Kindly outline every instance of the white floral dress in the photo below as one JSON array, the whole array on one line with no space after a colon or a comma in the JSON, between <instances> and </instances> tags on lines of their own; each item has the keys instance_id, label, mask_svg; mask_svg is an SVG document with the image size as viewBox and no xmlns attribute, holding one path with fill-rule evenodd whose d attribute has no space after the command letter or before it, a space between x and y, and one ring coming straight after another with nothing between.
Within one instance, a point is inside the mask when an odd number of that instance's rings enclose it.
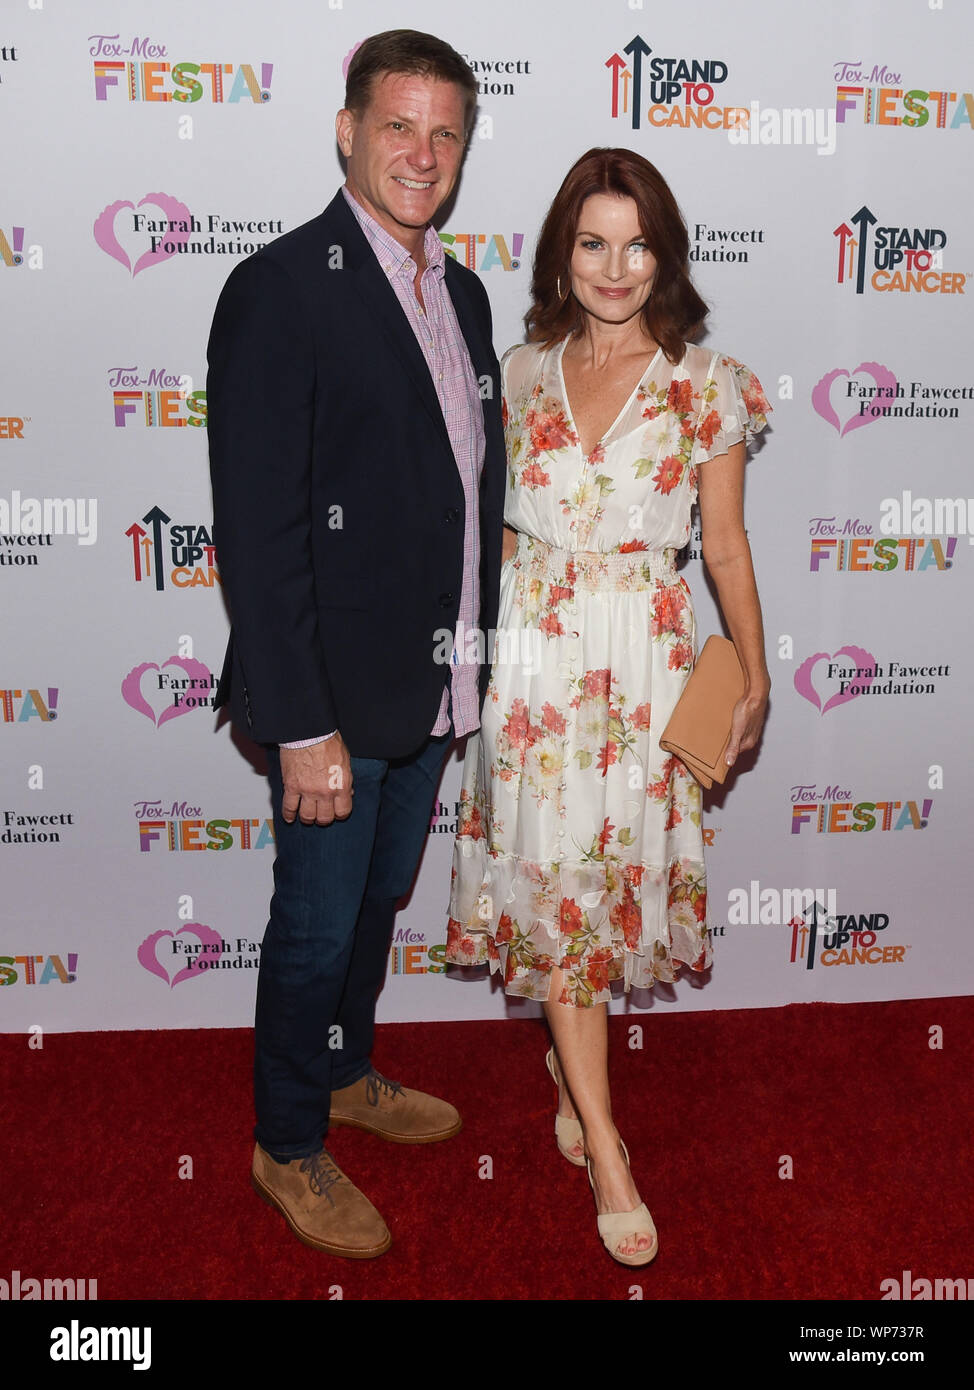
<instances>
[{"instance_id":1,"label":"white floral dress","mask_svg":"<svg viewBox=\"0 0 974 1390\"><path fill-rule=\"evenodd\" d=\"M711 964L699 787L676 758L662 754L658 740L694 665L697 639L689 589L674 567L676 550L688 543L698 466L764 426L769 407L757 378L732 358L690 345L676 367L658 352L612 426L586 458L582 451L563 384L563 342L553 347L517 346L502 358L503 408L508 464L505 522L519 533L516 552L502 567L497 638L481 730L467 741L452 879L446 960L465 965L489 963L511 994L547 1000L552 968L566 970L562 1003L584 1006L607 1001L612 979L645 988L659 980L672 981L682 962L699 971Z\"/></svg>"}]
</instances>

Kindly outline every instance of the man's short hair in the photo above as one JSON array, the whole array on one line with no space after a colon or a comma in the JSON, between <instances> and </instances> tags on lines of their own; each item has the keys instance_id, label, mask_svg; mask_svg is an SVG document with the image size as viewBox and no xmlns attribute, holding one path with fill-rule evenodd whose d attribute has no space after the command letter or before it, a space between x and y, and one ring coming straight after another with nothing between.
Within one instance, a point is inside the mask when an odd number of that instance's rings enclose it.
<instances>
[{"instance_id":1,"label":"man's short hair","mask_svg":"<svg viewBox=\"0 0 974 1390\"><path fill-rule=\"evenodd\" d=\"M408 29L382 32L365 40L355 53L349 65L346 78L345 108L358 115L362 114L370 102L375 81L386 73L418 75L452 83L460 88L465 100L464 129L467 134L472 124L478 94L477 83L470 66L450 45L432 35Z\"/></svg>"}]
</instances>

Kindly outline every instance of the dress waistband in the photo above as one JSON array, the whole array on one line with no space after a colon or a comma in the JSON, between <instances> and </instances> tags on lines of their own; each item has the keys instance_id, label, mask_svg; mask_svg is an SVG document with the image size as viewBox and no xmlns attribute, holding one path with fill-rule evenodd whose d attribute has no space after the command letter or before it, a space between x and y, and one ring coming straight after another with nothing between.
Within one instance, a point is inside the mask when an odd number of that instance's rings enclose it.
<instances>
[{"instance_id":1,"label":"dress waistband","mask_svg":"<svg viewBox=\"0 0 974 1390\"><path fill-rule=\"evenodd\" d=\"M519 531L513 562L516 569L527 572L527 576L568 587L589 590L637 590L657 583L670 584L679 582L675 549L652 550L635 549L622 552L572 551L556 547Z\"/></svg>"}]
</instances>

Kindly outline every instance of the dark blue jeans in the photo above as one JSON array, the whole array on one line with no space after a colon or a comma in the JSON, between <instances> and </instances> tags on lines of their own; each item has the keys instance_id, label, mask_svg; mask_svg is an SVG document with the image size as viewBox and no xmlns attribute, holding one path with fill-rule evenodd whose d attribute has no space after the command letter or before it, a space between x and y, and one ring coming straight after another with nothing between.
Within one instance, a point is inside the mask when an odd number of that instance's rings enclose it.
<instances>
[{"instance_id":1,"label":"dark blue jeans","mask_svg":"<svg viewBox=\"0 0 974 1390\"><path fill-rule=\"evenodd\" d=\"M282 785L279 750L267 749L277 851L269 922L263 940L258 980L255 1031L255 1138L280 1163L318 1152L327 1131L332 1091L351 1084L369 1072L377 995L383 983L398 899L409 891L424 844L440 774L453 737L451 733L428 740L415 756L393 761L351 758L355 805L349 819L325 826L285 823L281 815Z\"/></svg>"}]
</instances>

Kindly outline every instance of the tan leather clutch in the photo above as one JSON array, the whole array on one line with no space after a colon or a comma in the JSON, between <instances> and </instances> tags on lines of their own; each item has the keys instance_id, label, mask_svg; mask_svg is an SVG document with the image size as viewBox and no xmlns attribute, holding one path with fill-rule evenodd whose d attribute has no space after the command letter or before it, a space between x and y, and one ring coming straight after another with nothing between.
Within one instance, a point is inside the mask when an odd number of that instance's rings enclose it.
<instances>
[{"instance_id":1,"label":"tan leather clutch","mask_svg":"<svg viewBox=\"0 0 974 1390\"><path fill-rule=\"evenodd\" d=\"M734 707L744 692L745 676L733 642L721 636L711 636L707 640L697 659L694 669L660 738L660 748L677 756L704 787L710 788L714 782L723 783L728 771L724 756L729 741Z\"/></svg>"}]
</instances>

